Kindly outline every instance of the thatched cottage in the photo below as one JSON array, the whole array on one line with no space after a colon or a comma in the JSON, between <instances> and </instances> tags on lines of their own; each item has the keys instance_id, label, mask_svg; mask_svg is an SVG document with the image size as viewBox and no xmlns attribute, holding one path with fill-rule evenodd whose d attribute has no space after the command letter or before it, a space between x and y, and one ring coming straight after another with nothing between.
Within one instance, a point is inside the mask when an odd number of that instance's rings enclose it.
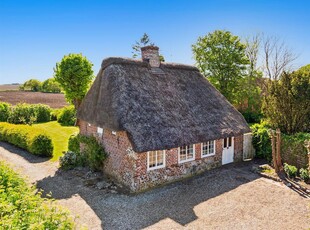
<instances>
[{"instance_id":1,"label":"thatched cottage","mask_svg":"<svg viewBox=\"0 0 310 230\"><path fill-rule=\"evenodd\" d=\"M121 58L108 58L103 61L100 71L91 88L83 100L78 112L80 132L85 135L95 135L105 148L109 155L104 165L103 171L135 192L154 186L180 179L224 164L242 160L243 155L243 134L250 131L249 127L243 117L200 73L196 67L186 65L160 62L158 48L154 46L142 47L142 60L137 60Z\"/></svg>"}]
</instances>

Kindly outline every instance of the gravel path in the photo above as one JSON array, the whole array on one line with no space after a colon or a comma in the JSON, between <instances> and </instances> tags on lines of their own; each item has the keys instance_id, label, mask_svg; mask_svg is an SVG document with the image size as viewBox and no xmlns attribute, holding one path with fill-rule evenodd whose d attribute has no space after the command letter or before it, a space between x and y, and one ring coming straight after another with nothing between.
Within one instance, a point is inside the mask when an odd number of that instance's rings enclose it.
<instances>
[{"instance_id":1,"label":"gravel path","mask_svg":"<svg viewBox=\"0 0 310 230\"><path fill-rule=\"evenodd\" d=\"M69 208L73 215L79 216L76 223L86 226L91 229L193 229L310 229L310 204L309 200L280 183L263 178L250 171L254 162L247 162L225 166L218 169L212 170L194 178L159 188L137 195L114 194L108 189L98 189L85 184L86 172L82 170L73 170L66 172L57 169L57 165L44 159L33 156L26 152L4 143L0 143L0 159L8 162L23 175L27 175L30 182L36 182L38 187L42 188L47 192L52 192L52 196L61 204Z\"/></svg>"}]
</instances>

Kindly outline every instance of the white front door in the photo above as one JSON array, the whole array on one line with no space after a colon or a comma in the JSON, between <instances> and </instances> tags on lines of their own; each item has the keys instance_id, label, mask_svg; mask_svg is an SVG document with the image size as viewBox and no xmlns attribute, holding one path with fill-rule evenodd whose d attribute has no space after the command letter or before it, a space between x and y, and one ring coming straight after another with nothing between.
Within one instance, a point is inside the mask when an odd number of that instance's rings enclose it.
<instances>
[{"instance_id":1,"label":"white front door","mask_svg":"<svg viewBox=\"0 0 310 230\"><path fill-rule=\"evenodd\" d=\"M233 137L223 138L223 146L222 159L222 163L223 165L226 164L233 162L234 156L234 141Z\"/></svg>"}]
</instances>

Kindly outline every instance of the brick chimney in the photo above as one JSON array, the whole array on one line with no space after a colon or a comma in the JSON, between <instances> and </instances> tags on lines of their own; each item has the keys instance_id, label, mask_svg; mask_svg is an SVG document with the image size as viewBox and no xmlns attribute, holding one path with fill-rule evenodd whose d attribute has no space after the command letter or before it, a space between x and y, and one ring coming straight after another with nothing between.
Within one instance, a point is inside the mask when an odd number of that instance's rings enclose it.
<instances>
[{"instance_id":1,"label":"brick chimney","mask_svg":"<svg viewBox=\"0 0 310 230\"><path fill-rule=\"evenodd\" d=\"M159 49L157 46L146 46L141 48L142 58L142 60L149 63L152 68L158 68L160 66Z\"/></svg>"}]
</instances>

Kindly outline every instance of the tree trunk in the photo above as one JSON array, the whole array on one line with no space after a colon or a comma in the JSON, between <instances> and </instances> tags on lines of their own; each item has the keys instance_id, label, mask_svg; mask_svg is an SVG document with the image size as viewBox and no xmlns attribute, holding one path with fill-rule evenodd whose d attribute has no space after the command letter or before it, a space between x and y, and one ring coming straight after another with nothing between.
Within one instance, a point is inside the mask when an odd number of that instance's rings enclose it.
<instances>
[{"instance_id":1,"label":"tree trunk","mask_svg":"<svg viewBox=\"0 0 310 230\"><path fill-rule=\"evenodd\" d=\"M281 153L281 133L280 129L277 129L276 132L277 141L276 145L277 143L276 150L276 157L277 167L279 171L279 172L283 170L282 164Z\"/></svg>"},{"instance_id":2,"label":"tree trunk","mask_svg":"<svg viewBox=\"0 0 310 230\"><path fill-rule=\"evenodd\" d=\"M73 103L77 114L77 111L81 103L81 100L77 99L75 99L74 98ZM79 120L76 115L76 119L75 126L79 126Z\"/></svg>"}]
</instances>

